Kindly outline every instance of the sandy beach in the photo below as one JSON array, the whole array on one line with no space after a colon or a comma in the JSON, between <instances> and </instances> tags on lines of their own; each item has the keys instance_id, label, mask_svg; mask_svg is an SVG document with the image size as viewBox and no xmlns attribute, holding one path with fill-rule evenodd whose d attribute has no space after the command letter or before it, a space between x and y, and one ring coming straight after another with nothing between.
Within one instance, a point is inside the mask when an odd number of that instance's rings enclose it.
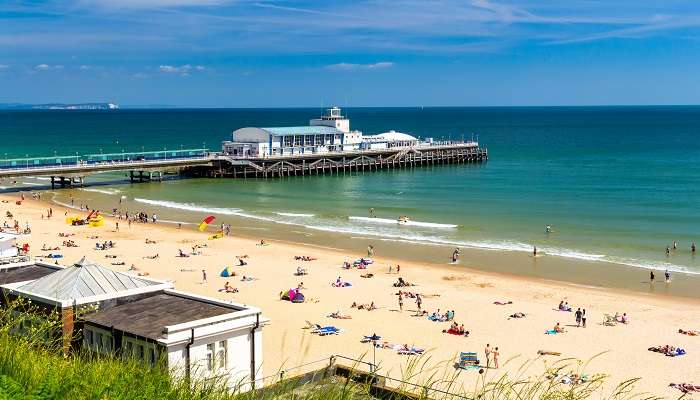
<instances>
[{"instance_id":1,"label":"sandy beach","mask_svg":"<svg viewBox=\"0 0 700 400\"><path fill-rule=\"evenodd\" d=\"M321 246L258 238L231 236L209 241L209 234L162 224L129 224L109 218L102 228L67 226L64 215L76 216L82 213L28 198L20 205L14 204L20 194L1 195L0 212L10 211L23 228L28 222L33 232L27 239L33 256L60 253L63 257L57 262L68 265L83 257L121 271L127 271L132 264L141 272L156 278L173 281L177 289L258 306L272 322L264 331L264 375L271 375L281 368L287 368L336 354L373 361L374 353L370 345L361 343L362 336L376 333L386 342L426 348L427 365L452 375L459 351L476 351L485 365L484 346L498 347L500 368L489 368L486 377L494 379L504 373L516 374L523 363L531 362L525 376L542 374L546 366L561 358L593 359L586 368L587 374L606 373L610 375L604 390L611 390L618 383L631 378L641 378L635 389L667 397L678 397L681 393L667 385L671 383L700 383L700 338L677 333L679 329L700 330L700 303L697 299L598 287L483 271L461 265L451 266L403 261L399 258L383 257L382 243L375 243L375 262L365 270L342 269L343 262L366 256L364 252L348 253ZM422 308L428 312L454 310L455 321L471 332L467 338L445 333L451 322L431 322L424 316L415 316L416 304L413 298L403 299L403 311L399 311L397 290L424 294ZM376 349L376 360L382 373L399 379L410 357L389 349ZM318 338L304 329L305 321L342 328L342 334ZM307 301L301 305L279 300L279 293L302 283ZM561 301L586 310L587 327L576 327L574 313L556 310ZM649 347L667 344L686 349L687 355L673 357L649 351ZM630 323L607 326L602 324L605 314L627 313ZM479 375L474 369L460 373L459 382L471 388ZM116 247L107 251L95 250L95 242L116 241ZM189 255L194 245L206 245L197 256L177 257L180 248ZM378 309L371 311L350 308L353 302L376 305ZM225 278L218 276L225 266L231 266L238 276ZM554 335L544 334L559 322L567 332ZM662 294L666 285L662 275L658 274L654 287ZM399 278L417 285L399 289L392 286ZM353 286L340 288L330 285L339 278ZM221 292L226 282L238 290L237 294ZM561 356L538 356L538 350L560 352ZM331 319L326 316L336 311L352 319ZM245 266L237 266L236 256L248 255ZM73 240L79 247L62 247L63 240ZM305 276L294 276L298 266L310 272ZM49 207L53 208L53 219L41 218ZM295 260L296 256L310 256L314 261ZM525 318L508 318L513 313L525 313ZM43 245L61 250L41 251ZM73 235L63 239L59 232ZM255 280L240 281L244 275ZM207 280L203 281L202 270L206 271ZM371 278L360 277L368 273L374 274ZM640 270L639 281L645 280Z\"/></svg>"}]
</instances>

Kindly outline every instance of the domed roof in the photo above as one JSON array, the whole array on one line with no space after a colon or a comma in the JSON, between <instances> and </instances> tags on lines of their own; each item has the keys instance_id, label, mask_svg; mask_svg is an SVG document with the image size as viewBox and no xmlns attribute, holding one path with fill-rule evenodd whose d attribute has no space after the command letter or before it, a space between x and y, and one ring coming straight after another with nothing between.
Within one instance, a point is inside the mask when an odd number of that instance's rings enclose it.
<instances>
[{"instance_id":1,"label":"domed roof","mask_svg":"<svg viewBox=\"0 0 700 400\"><path fill-rule=\"evenodd\" d=\"M410 135L392 130L387 132L376 135L371 136L371 139L379 141L418 141L418 139Z\"/></svg>"}]
</instances>

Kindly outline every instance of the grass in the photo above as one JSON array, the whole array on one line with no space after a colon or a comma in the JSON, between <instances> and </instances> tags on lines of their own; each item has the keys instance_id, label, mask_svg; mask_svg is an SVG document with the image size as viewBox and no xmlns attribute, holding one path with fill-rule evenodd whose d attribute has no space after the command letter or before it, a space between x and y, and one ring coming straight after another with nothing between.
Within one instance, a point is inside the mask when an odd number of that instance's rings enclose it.
<instances>
[{"instance_id":1,"label":"grass","mask_svg":"<svg viewBox=\"0 0 700 400\"><path fill-rule=\"evenodd\" d=\"M317 382L304 384L293 378L257 391L245 393L229 393L220 381L198 382L190 386L181 380L173 380L165 368L149 368L134 361L125 361L115 357L97 357L89 353L80 353L64 356L60 350L60 339L56 335L47 341L47 333L56 332L58 325L56 315L40 318L26 302L19 301L0 311L0 400L11 399L87 399L105 400L109 399L226 400L371 400L369 384L333 376ZM604 396L600 390L608 378L605 374L593 374L586 383L573 385L563 384L546 377L559 372L584 372L588 364L575 360L561 360L550 366L545 374L532 376L528 370L532 362L526 362L511 375L507 374L492 376L490 371L464 371L453 368L452 363L446 362L432 366L430 356L410 358L401 371L402 380L387 380L387 385L402 391L414 394L414 399L535 400L585 400L589 399L630 400L652 400L656 397L635 393L634 388L635 380L624 381ZM458 374L480 374L475 387L465 388L459 384ZM24 322L26 329L23 335L17 335L15 329ZM386 398L407 398L390 394Z\"/></svg>"}]
</instances>

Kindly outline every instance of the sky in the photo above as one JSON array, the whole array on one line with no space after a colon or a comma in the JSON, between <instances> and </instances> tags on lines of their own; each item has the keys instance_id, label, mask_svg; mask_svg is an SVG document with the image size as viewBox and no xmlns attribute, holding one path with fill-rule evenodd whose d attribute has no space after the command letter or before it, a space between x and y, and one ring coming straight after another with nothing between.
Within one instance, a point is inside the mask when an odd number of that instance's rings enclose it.
<instances>
[{"instance_id":1,"label":"sky","mask_svg":"<svg viewBox=\"0 0 700 400\"><path fill-rule=\"evenodd\" d=\"M121 105L204 107L405 106L615 105L700 104L700 1L616 0L357 0L353 1L259 0L0 0L0 103L115 102Z\"/></svg>"}]
</instances>

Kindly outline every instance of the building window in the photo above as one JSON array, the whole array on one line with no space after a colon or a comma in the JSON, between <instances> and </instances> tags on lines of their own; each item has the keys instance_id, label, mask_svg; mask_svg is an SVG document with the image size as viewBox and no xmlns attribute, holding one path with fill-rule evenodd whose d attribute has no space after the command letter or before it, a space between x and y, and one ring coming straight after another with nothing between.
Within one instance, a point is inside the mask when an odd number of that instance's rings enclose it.
<instances>
[{"instance_id":1,"label":"building window","mask_svg":"<svg viewBox=\"0 0 700 400\"><path fill-rule=\"evenodd\" d=\"M215 367L214 360L214 344L207 344L207 367L209 371L213 371Z\"/></svg>"},{"instance_id":2,"label":"building window","mask_svg":"<svg viewBox=\"0 0 700 400\"><path fill-rule=\"evenodd\" d=\"M227 367L227 342L225 341L220 341L219 344L217 353L218 363L218 367L224 369L228 368Z\"/></svg>"}]
</instances>

